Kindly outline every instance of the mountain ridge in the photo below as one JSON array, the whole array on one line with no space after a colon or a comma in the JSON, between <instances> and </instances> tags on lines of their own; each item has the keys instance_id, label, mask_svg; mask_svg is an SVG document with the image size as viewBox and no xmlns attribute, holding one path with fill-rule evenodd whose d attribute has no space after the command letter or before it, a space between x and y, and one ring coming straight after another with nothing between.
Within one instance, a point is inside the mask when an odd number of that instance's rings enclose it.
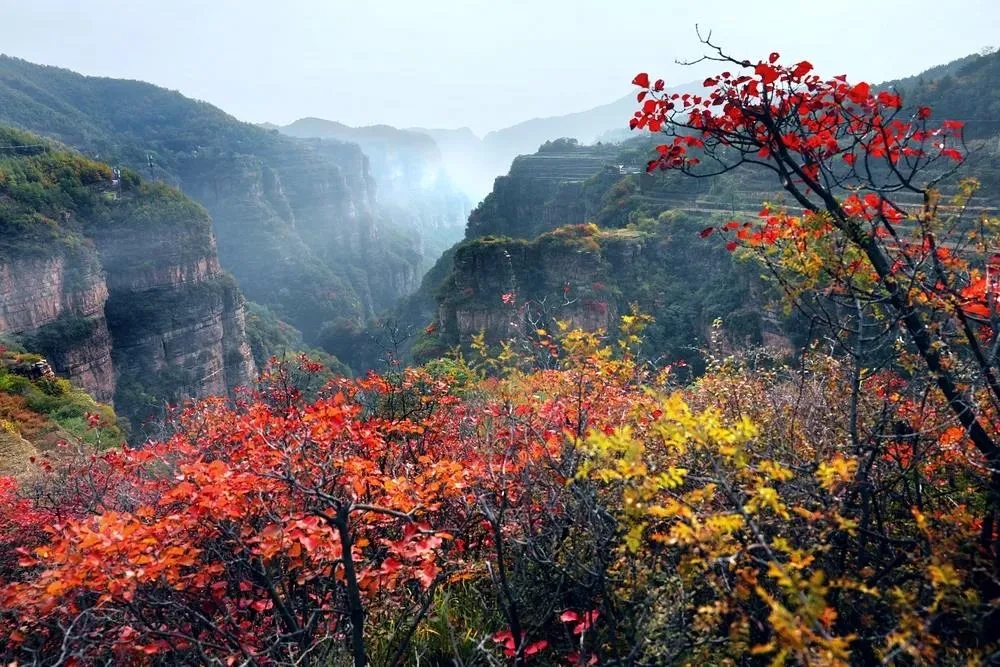
<instances>
[{"instance_id":1,"label":"mountain ridge","mask_svg":"<svg viewBox=\"0 0 1000 667\"><path fill-rule=\"evenodd\" d=\"M176 185L204 205L212 216L221 262L234 274L250 298L265 304L312 339L324 324L341 318L362 321L388 306L415 286L423 259L415 234L398 228L377 212L375 187L367 159L356 144L329 142L319 143L285 136L241 121L217 107L144 82L84 76L71 71L4 56L0 58L0 122L51 137L94 158L140 171L145 176Z\"/></svg>"}]
</instances>

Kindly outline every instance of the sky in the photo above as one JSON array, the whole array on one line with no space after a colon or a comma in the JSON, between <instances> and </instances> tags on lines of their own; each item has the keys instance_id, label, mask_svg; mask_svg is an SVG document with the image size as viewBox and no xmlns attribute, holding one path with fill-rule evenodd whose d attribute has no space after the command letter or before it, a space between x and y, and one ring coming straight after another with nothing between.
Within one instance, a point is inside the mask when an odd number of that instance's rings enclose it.
<instances>
[{"instance_id":1,"label":"sky","mask_svg":"<svg viewBox=\"0 0 1000 667\"><path fill-rule=\"evenodd\" d=\"M571 113L613 101L631 91L630 81L639 70L679 85L716 73L717 67L679 65L675 61L695 59L704 52L696 36L695 24L733 55L756 61L776 50L790 62L808 59L823 76L845 73L853 80L881 81L906 76L999 43L1000 3L995 0L559 0L239 0L0 0L0 52L39 63L64 67L86 74L145 80L209 102L245 121L283 124L311 115L354 125L388 124L400 127L471 128L480 135L530 118Z\"/></svg>"}]
</instances>

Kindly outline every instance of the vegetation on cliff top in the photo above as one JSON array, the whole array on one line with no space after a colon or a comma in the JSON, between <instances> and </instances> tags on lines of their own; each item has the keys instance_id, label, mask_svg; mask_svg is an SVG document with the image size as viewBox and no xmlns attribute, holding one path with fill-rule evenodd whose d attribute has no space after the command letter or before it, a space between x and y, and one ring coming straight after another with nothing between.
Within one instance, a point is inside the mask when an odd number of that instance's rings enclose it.
<instances>
[{"instance_id":1,"label":"vegetation on cliff top","mask_svg":"<svg viewBox=\"0 0 1000 667\"><path fill-rule=\"evenodd\" d=\"M126 169L116 175L109 165L92 160L39 136L0 126L0 253L8 260L72 255L78 259L91 261L89 268L96 272L93 237L119 235L122 229L162 236L170 240L172 252L151 256L140 260L148 265L170 267L180 262L197 261L213 253L211 222L204 209L174 189L159 183L144 183L137 174Z\"/></svg>"},{"instance_id":2,"label":"vegetation on cliff top","mask_svg":"<svg viewBox=\"0 0 1000 667\"><path fill-rule=\"evenodd\" d=\"M655 315L644 334L643 353L670 362L682 361L697 373L705 368L704 356L713 322L721 320L729 346L759 345L767 332L779 334L794 330L780 312L769 312L765 306L777 295L760 277L760 268L753 263L737 261L722 246L705 243L697 234L707 223L703 216L680 212L664 212L655 219L638 214L626 228L601 228L594 224L568 225L545 233L531 241L490 236L466 241L456 247L450 276L441 282L436 296L440 309L436 323L418 335L412 352L416 360L425 361L469 340L459 340L455 321L448 321L457 311L493 313L500 321L514 320L528 327L553 328L555 320L571 318L613 322L616 313L628 313L633 305ZM488 332L489 343L498 343L494 332Z\"/></svg>"}]
</instances>

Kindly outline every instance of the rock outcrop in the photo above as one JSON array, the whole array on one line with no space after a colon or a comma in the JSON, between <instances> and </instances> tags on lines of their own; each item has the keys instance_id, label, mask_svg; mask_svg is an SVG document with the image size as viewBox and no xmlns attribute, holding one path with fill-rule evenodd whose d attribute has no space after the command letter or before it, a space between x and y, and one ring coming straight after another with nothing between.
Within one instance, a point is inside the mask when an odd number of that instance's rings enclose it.
<instances>
[{"instance_id":1,"label":"rock outcrop","mask_svg":"<svg viewBox=\"0 0 1000 667\"><path fill-rule=\"evenodd\" d=\"M205 209L166 184L143 184L133 172L116 173L108 166L50 146L28 156L0 155L0 334L18 339L28 350L44 354L57 372L64 374L100 401L114 402L120 413L139 424L162 411L165 402L224 393L253 379L255 369L245 329L244 300L233 279L221 270L209 217ZM0 145L40 144L38 136L0 129Z\"/></svg>"},{"instance_id":2,"label":"rock outcrop","mask_svg":"<svg viewBox=\"0 0 1000 667\"><path fill-rule=\"evenodd\" d=\"M56 371L67 375L99 401L106 402L113 400L115 389L115 376L111 352L111 340L104 314L104 306L108 296L108 290L95 255L91 249L73 257L60 254L50 257L24 258L0 260L0 333L24 337L31 340L35 348L47 354Z\"/></svg>"},{"instance_id":3,"label":"rock outcrop","mask_svg":"<svg viewBox=\"0 0 1000 667\"><path fill-rule=\"evenodd\" d=\"M552 319L567 320L574 328L615 332L618 318L634 305L655 318L644 333L644 350L656 358L685 361L698 370L714 322L721 319L726 337L740 344L761 344L769 334L785 335L783 321L766 307L771 295L754 266L736 261L715 238L703 239L698 232L713 224L722 203L705 204L717 183L697 179L681 180L676 174L653 178L645 173L645 161L654 150L648 138L621 145L580 146L566 139L547 143L535 154L516 158L508 175L496 179L494 189L470 216L465 241L444 254L402 312L408 323L425 331L412 346L414 359L424 360L468 341L482 331L490 344L517 336L530 338L535 325L550 330Z\"/></svg>"},{"instance_id":4,"label":"rock outcrop","mask_svg":"<svg viewBox=\"0 0 1000 667\"><path fill-rule=\"evenodd\" d=\"M634 277L644 238L636 233L599 230L595 225L576 225L544 235L532 242L488 237L463 244L455 252L452 272L440 293L437 327L443 340L466 345L474 334L485 333L487 343L495 343L516 336L539 326L550 327L553 320L568 321L572 327L590 331L614 329L621 309L613 287Z\"/></svg>"},{"instance_id":5,"label":"rock outcrop","mask_svg":"<svg viewBox=\"0 0 1000 667\"><path fill-rule=\"evenodd\" d=\"M153 186L161 212L147 215L143 204L120 202L115 224L91 227L90 231L106 271L109 296L105 311L113 341L115 365L126 405L141 404L153 410L153 402L172 401L181 396L198 397L225 394L229 388L250 383L255 371L246 336L244 300L233 279L221 270L207 212L202 207L165 186Z\"/></svg>"}]
</instances>

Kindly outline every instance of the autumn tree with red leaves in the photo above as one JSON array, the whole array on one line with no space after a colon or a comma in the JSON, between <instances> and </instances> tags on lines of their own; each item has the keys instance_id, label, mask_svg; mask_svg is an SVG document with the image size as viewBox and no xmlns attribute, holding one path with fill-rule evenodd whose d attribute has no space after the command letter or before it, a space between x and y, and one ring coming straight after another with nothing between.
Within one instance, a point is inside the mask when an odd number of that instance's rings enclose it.
<instances>
[{"instance_id":1,"label":"autumn tree with red leaves","mask_svg":"<svg viewBox=\"0 0 1000 667\"><path fill-rule=\"evenodd\" d=\"M706 228L701 234L724 233L729 250L744 249L765 261L798 307L804 308L820 293L826 306L812 307L811 315L821 314L850 354L862 355L863 344L892 348L893 366L909 378L906 386L918 396L931 386L977 453L970 454L975 474L990 493L982 515L981 547L999 556L995 525L1000 502L1000 362L996 294L987 279L998 241L996 221L969 212L976 183L953 178L967 156L961 121L936 121L929 107L906 108L899 94L862 83L850 84L845 76L822 79L806 61L785 66L776 52L758 62L735 58L711 42L710 36L702 40L709 53L697 62L718 62L725 71L704 81L704 95L667 93L665 83L640 73L634 80L641 105L630 126L667 135L647 170L676 170L695 177L710 177L743 167L770 171L790 200L786 204L766 203L755 221L734 221ZM851 396L855 404L862 385L862 368L859 362ZM995 572L986 589L997 592ZM902 421L902 430L913 433L913 426ZM949 187L954 195L949 201L942 192Z\"/></svg>"}]
</instances>

